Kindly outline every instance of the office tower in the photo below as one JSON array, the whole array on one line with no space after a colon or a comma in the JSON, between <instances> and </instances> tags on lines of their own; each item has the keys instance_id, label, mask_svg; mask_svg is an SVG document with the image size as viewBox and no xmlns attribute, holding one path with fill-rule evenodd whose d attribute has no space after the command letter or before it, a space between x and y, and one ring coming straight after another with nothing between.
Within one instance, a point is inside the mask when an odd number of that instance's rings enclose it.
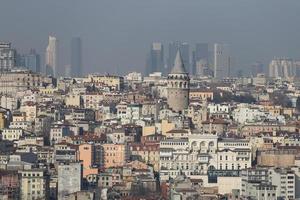
<instances>
[{"instance_id":1,"label":"office tower","mask_svg":"<svg viewBox=\"0 0 300 200\"><path fill-rule=\"evenodd\" d=\"M175 59L175 63L173 68L168 76L168 86L167 91L168 89L167 98L167 102L170 108L175 111L177 112L181 112L188 107L189 103L189 76L187 71L185 70L183 62L181 56L180 51L178 51Z\"/></svg>"},{"instance_id":2,"label":"office tower","mask_svg":"<svg viewBox=\"0 0 300 200\"><path fill-rule=\"evenodd\" d=\"M280 78L278 77L285 78L289 78L295 76L296 76L296 69L294 63L292 59L284 58L276 58L271 61L269 65L269 76L275 78Z\"/></svg>"},{"instance_id":3,"label":"office tower","mask_svg":"<svg viewBox=\"0 0 300 200\"><path fill-rule=\"evenodd\" d=\"M56 38L52 36L49 36L49 41L48 45L46 49L45 61L46 67L46 75L50 75L56 77L58 74L57 68L58 62L58 42Z\"/></svg>"},{"instance_id":4,"label":"office tower","mask_svg":"<svg viewBox=\"0 0 300 200\"><path fill-rule=\"evenodd\" d=\"M82 53L81 46L82 46L80 37L73 37L71 41L71 75L74 77L80 77L82 74Z\"/></svg>"},{"instance_id":5,"label":"office tower","mask_svg":"<svg viewBox=\"0 0 300 200\"><path fill-rule=\"evenodd\" d=\"M65 69L64 76L67 77L71 77L72 76L72 72L71 65L67 64L69 65L65 65L64 68Z\"/></svg>"},{"instance_id":6,"label":"office tower","mask_svg":"<svg viewBox=\"0 0 300 200\"><path fill-rule=\"evenodd\" d=\"M209 43L198 43L196 44L195 55L197 61L198 61L202 59L204 59L208 60L209 55L208 44Z\"/></svg>"},{"instance_id":7,"label":"office tower","mask_svg":"<svg viewBox=\"0 0 300 200\"><path fill-rule=\"evenodd\" d=\"M295 72L297 77L300 77L300 61L294 61L295 68Z\"/></svg>"},{"instance_id":8,"label":"office tower","mask_svg":"<svg viewBox=\"0 0 300 200\"><path fill-rule=\"evenodd\" d=\"M146 68L146 74L149 74L155 72L163 72L165 71L164 66L164 52L162 43L155 42L157 43L153 43L151 47L150 53L148 56Z\"/></svg>"},{"instance_id":9,"label":"office tower","mask_svg":"<svg viewBox=\"0 0 300 200\"><path fill-rule=\"evenodd\" d=\"M11 43L0 42L0 71L7 71L15 67L16 63L16 50L11 48Z\"/></svg>"},{"instance_id":10,"label":"office tower","mask_svg":"<svg viewBox=\"0 0 300 200\"><path fill-rule=\"evenodd\" d=\"M195 76L197 69L197 61L199 64L200 60L202 64L203 63L205 62L208 63L209 59L209 54L208 43L197 43L196 46L195 50L193 51L192 60L192 72Z\"/></svg>"},{"instance_id":11,"label":"office tower","mask_svg":"<svg viewBox=\"0 0 300 200\"><path fill-rule=\"evenodd\" d=\"M265 73L264 72L263 65L262 63L257 61L257 63L256 61L253 65L252 63L251 70L251 74L254 78L255 77L259 74Z\"/></svg>"},{"instance_id":12,"label":"office tower","mask_svg":"<svg viewBox=\"0 0 300 200\"><path fill-rule=\"evenodd\" d=\"M214 44L214 77L218 79L220 79L225 78L230 76L230 69L231 65L230 61L229 46L226 44L216 44L218 43Z\"/></svg>"},{"instance_id":13,"label":"office tower","mask_svg":"<svg viewBox=\"0 0 300 200\"><path fill-rule=\"evenodd\" d=\"M184 66L187 71L189 71L190 62L189 45L188 43L183 43L176 41L178 42L173 42L169 43L169 47L168 62L168 71L166 72L170 73L171 70L174 65L174 61L177 53L179 50L181 53L181 55Z\"/></svg>"},{"instance_id":14,"label":"office tower","mask_svg":"<svg viewBox=\"0 0 300 200\"><path fill-rule=\"evenodd\" d=\"M200 59L200 60L196 62L196 68L195 75L199 77L207 76L211 75L211 71L209 67L208 62L206 59Z\"/></svg>"},{"instance_id":15,"label":"office tower","mask_svg":"<svg viewBox=\"0 0 300 200\"><path fill-rule=\"evenodd\" d=\"M24 67L25 67L34 72L41 72L40 69L40 55L36 53L37 52L33 49L31 49L29 53L29 54L24 55Z\"/></svg>"}]
</instances>

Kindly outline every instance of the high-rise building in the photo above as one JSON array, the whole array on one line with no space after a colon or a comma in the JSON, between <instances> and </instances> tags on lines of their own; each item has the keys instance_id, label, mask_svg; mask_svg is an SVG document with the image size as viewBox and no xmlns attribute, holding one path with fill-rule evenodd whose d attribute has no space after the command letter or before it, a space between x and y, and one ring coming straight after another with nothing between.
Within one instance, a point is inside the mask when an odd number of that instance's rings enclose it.
<instances>
[{"instance_id":1,"label":"high-rise building","mask_svg":"<svg viewBox=\"0 0 300 200\"><path fill-rule=\"evenodd\" d=\"M294 63L292 59L282 58L276 58L278 59L273 59L269 65L269 77L277 78L281 77L282 78L287 78L291 77L296 76L296 69Z\"/></svg>"},{"instance_id":2,"label":"high-rise building","mask_svg":"<svg viewBox=\"0 0 300 200\"><path fill-rule=\"evenodd\" d=\"M205 59L200 59L200 60L196 62L196 70L194 75L198 76L199 77L210 76L212 75L211 71L209 67L208 61Z\"/></svg>"},{"instance_id":3,"label":"high-rise building","mask_svg":"<svg viewBox=\"0 0 300 200\"><path fill-rule=\"evenodd\" d=\"M34 72L41 72L40 67L40 55L36 53L37 52L33 49L31 49L29 53L30 54L24 55L24 67L25 67Z\"/></svg>"},{"instance_id":4,"label":"high-rise building","mask_svg":"<svg viewBox=\"0 0 300 200\"><path fill-rule=\"evenodd\" d=\"M57 67L58 63L58 42L56 38L52 36L49 36L49 41L48 45L46 49L45 62L46 66L46 74L49 75L56 77L58 75L58 71Z\"/></svg>"},{"instance_id":5,"label":"high-rise building","mask_svg":"<svg viewBox=\"0 0 300 200\"><path fill-rule=\"evenodd\" d=\"M162 43L155 42L157 43L153 43L151 47L150 53L148 56L146 67L146 74L149 74L155 72L163 72L165 71L164 66L164 52Z\"/></svg>"},{"instance_id":6,"label":"high-rise building","mask_svg":"<svg viewBox=\"0 0 300 200\"><path fill-rule=\"evenodd\" d=\"M67 77L71 77L72 75L72 71L71 66L72 65L68 64L64 66L65 71L64 72L64 76Z\"/></svg>"},{"instance_id":7,"label":"high-rise building","mask_svg":"<svg viewBox=\"0 0 300 200\"><path fill-rule=\"evenodd\" d=\"M82 74L82 53L81 46L82 46L81 42L81 38L79 37L73 37L71 41L71 75L74 77L80 77Z\"/></svg>"},{"instance_id":8,"label":"high-rise building","mask_svg":"<svg viewBox=\"0 0 300 200\"><path fill-rule=\"evenodd\" d=\"M220 79L225 78L230 76L231 64L230 58L229 47L227 44L220 44L216 43L215 45L214 43L214 76L215 78Z\"/></svg>"},{"instance_id":9,"label":"high-rise building","mask_svg":"<svg viewBox=\"0 0 300 200\"><path fill-rule=\"evenodd\" d=\"M177 52L180 51L181 53L182 60L186 70L189 71L190 61L189 44L185 42L182 43L177 41L178 42L173 42L169 43L168 65L168 69L167 73L170 73L173 66L174 66L174 62Z\"/></svg>"},{"instance_id":10,"label":"high-rise building","mask_svg":"<svg viewBox=\"0 0 300 200\"><path fill-rule=\"evenodd\" d=\"M197 72L197 63L208 63L209 59L209 54L208 43L197 43L196 46L195 50L193 51L192 60L192 73L194 76Z\"/></svg>"},{"instance_id":11,"label":"high-rise building","mask_svg":"<svg viewBox=\"0 0 300 200\"><path fill-rule=\"evenodd\" d=\"M168 76L168 89L167 100L169 107L173 110L177 112L181 112L188 107L189 103L189 76L187 71L185 70L183 62L181 56L180 51L178 51L175 59L175 63L173 68Z\"/></svg>"},{"instance_id":12,"label":"high-rise building","mask_svg":"<svg viewBox=\"0 0 300 200\"><path fill-rule=\"evenodd\" d=\"M16 50L11 47L11 43L0 42L0 71L7 71L14 67L15 67L16 63Z\"/></svg>"},{"instance_id":13,"label":"high-rise building","mask_svg":"<svg viewBox=\"0 0 300 200\"><path fill-rule=\"evenodd\" d=\"M253 77L255 77L259 74L265 73L264 72L264 68L263 63L257 61L257 63L256 61L253 65L252 63L251 73Z\"/></svg>"}]
</instances>

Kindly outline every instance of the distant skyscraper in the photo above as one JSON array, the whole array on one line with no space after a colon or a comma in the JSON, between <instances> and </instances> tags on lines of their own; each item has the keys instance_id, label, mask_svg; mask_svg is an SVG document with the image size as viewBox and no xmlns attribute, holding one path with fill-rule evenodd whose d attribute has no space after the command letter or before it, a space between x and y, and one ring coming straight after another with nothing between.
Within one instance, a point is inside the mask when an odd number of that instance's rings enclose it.
<instances>
[{"instance_id":1,"label":"distant skyscraper","mask_svg":"<svg viewBox=\"0 0 300 200\"><path fill-rule=\"evenodd\" d=\"M47 75L51 75L55 77L58 75L58 71L57 67L58 63L58 42L56 38L52 36L49 36L49 41L48 45L46 49L45 61L46 67L46 73Z\"/></svg>"},{"instance_id":2,"label":"distant skyscraper","mask_svg":"<svg viewBox=\"0 0 300 200\"><path fill-rule=\"evenodd\" d=\"M263 69L264 67L262 63L260 62L254 62L256 63L252 64L251 73L253 77L255 77L259 74L260 74L264 73L264 69Z\"/></svg>"},{"instance_id":3,"label":"distant skyscraper","mask_svg":"<svg viewBox=\"0 0 300 200\"><path fill-rule=\"evenodd\" d=\"M231 76L230 75L230 61L229 46L226 44L214 44L214 77L218 79L220 79Z\"/></svg>"},{"instance_id":4,"label":"distant skyscraper","mask_svg":"<svg viewBox=\"0 0 300 200\"><path fill-rule=\"evenodd\" d=\"M78 37L73 37L71 41L71 75L74 77L80 77L82 74L82 52L81 48L82 44L81 43L81 39Z\"/></svg>"},{"instance_id":5,"label":"distant skyscraper","mask_svg":"<svg viewBox=\"0 0 300 200\"><path fill-rule=\"evenodd\" d=\"M211 76L212 74L207 61L206 59L200 59L200 60L196 62L196 72L197 73L193 74L199 77L207 76Z\"/></svg>"},{"instance_id":6,"label":"distant skyscraper","mask_svg":"<svg viewBox=\"0 0 300 200\"><path fill-rule=\"evenodd\" d=\"M197 71L197 62L198 64L201 60L201 63L208 63L209 59L209 54L208 43L197 43L196 46L195 50L193 51L192 62L192 74L194 74L195 75Z\"/></svg>"},{"instance_id":7,"label":"distant skyscraper","mask_svg":"<svg viewBox=\"0 0 300 200\"><path fill-rule=\"evenodd\" d=\"M33 49L31 49L29 53L30 54L24 55L24 67L28 68L29 69L34 72L41 72L40 69L40 55L36 53L37 52Z\"/></svg>"},{"instance_id":8,"label":"distant skyscraper","mask_svg":"<svg viewBox=\"0 0 300 200\"><path fill-rule=\"evenodd\" d=\"M296 76L296 68L292 59L282 58L276 58L278 59L273 59L269 65L269 77L277 78L281 77L282 78L289 78L295 76Z\"/></svg>"},{"instance_id":9,"label":"distant skyscraper","mask_svg":"<svg viewBox=\"0 0 300 200\"><path fill-rule=\"evenodd\" d=\"M187 72L189 72L190 61L189 44L184 42L185 43L177 42L171 42L170 44L169 42L168 66L168 72L169 74L171 70L174 65L174 61L177 53L179 50L181 53L182 61L184 65Z\"/></svg>"},{"instance_id":10,"label":"distant skyscraper","mask_svg":"<svg viewBox=\"0 0 300 200\"><path fill-rule=\"evenodd\" d=\"M152 73L155 72L164 72L164 52L162 43L153 43L151 47L150 53L148 56L146 68L146 74Z\"/></svg>"},{"instance_id":11,"label":"distant skyscraper","mask_svg":"<svg viewBox=\"0 0 300 200\"><path fill-rule=\"evenodd\" d=\"M16 63L16 50L11 48L11 43L8 43L0 42L0 71L5 71L9 70L14 67L15 67Z\"/></svg>"},{"instance_id":12,"label":"distant skyscraper","mask_svg":"<svg viewBox=\"0 0 300 200\"><path fill-rule=\"evenodd\" d=\"M71 74L72 68L71 70L71 65L67 64L69 65L65 65L64 70L65 68L64 76L68 77L72 77L72 72ZM75 77L77 77L76 75Z\"/></svg>"}]
</instances>

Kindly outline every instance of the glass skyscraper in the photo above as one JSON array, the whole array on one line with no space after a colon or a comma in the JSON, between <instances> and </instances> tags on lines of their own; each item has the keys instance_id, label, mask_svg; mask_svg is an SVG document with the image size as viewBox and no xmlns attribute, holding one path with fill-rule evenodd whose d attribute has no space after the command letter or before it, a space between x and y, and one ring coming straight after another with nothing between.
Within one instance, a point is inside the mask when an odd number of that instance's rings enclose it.
<instances>
[{"instance_id":1,"label":"glass skyscraper","mask_svg":"<svg viewBox=\"0 0 300 200\"><path fill-rule=\"evenodd\" d=\"M82 76L82 47L81 38L79 37L73 37L71 41L71 76L75 77L79 77Z\"/></svg>"}]
</instances>

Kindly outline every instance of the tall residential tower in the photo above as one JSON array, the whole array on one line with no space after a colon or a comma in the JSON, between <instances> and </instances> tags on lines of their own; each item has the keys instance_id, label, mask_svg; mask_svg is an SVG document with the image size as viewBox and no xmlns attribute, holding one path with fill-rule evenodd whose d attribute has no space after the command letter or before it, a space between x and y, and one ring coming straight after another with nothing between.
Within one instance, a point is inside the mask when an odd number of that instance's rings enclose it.
<instances>
[{"instance_id":1,"label":"tall residential tower","mask_svg":"<svg viewBox=\"0 0 300 200\"><path fill-rule=\"evenodd\" d=\"M81 38L79 37L73 37L71 41L71 75L74 77L80 77L82 74L82 53L81 46L82 48Z\"/></svg>"},{"instance_id":2,"label":"tall residential tower","mask_svg":"<svg viewBox=\"0 0 300 200\"><path fill-rule=\"evenodd\" d=\"M230 61L229 46L226 44L216 44L218 43L214 44L214 76L215 78L220 79L225 78L230 76Z\"/></svg>"},{"instance_id":3,"label":"tall residential tower","mask_svg":"<svg viewBox=\"0 0 300 200\"><path fill-rule=\"evenodd\" d=\"M57 77L58 73L57 64L58 66L58 42L56 38L57 37L49 36L49 40L48 45L46 49L45 62L46 71L46 75L50 75L56 77Z\"/></svg>"},{"instance_id":4,"label":"tall residential tower","mask_svg":"<svg viewBox=\"0 0 300 200\"><path fill-rule=\"evenodd\" d=\"M146 70L146 74L149 74L155 72L164 72L164 52L162 43L155 42L157 43L153 43L151 47L150 53L147 59Z\"/></svg>"}]
</instances>

